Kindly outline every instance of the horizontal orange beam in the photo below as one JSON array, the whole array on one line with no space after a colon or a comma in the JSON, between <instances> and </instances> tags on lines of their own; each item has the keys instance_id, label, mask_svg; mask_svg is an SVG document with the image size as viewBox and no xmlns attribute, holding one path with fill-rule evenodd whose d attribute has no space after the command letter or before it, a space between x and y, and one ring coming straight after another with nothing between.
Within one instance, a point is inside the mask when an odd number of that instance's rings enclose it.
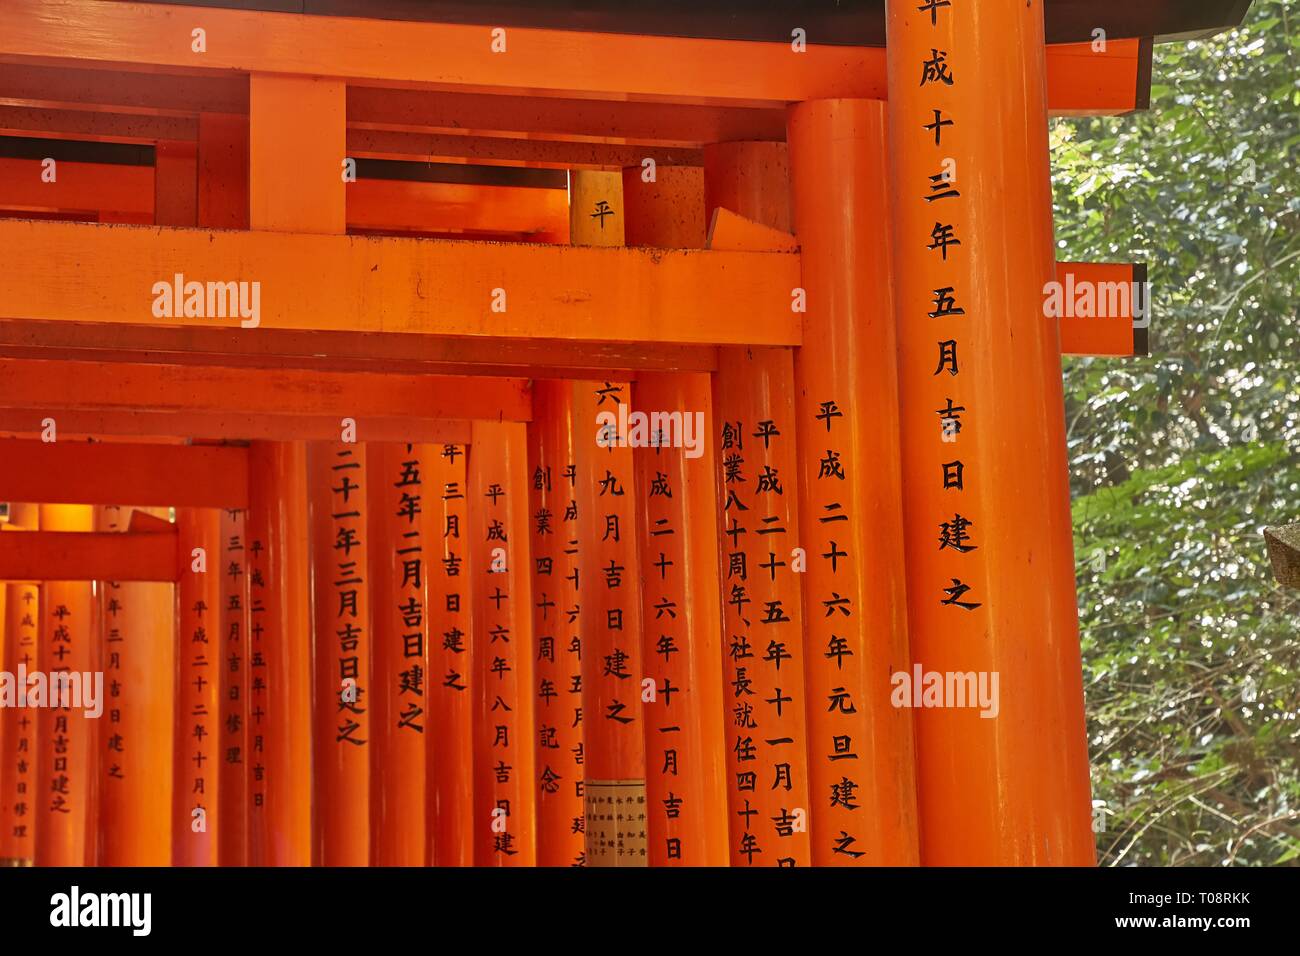
<instances>
[{"instance_id":1,"label":"horizontal orange beam","mask_svg":"<svg viewBox=\"0 0 1300 956\"><path fill-rule=\"evenodd\" d=\"M0 318L92 322L238 327L240 318L152 317L155 284L181 274L191 282L243 282L260 282L260 329L307 329L614 342L797 345L802 334L798 314L791 311L791 291L800 285L799 257L795 254L584 247L136 227L78 223L0 220L0 248L23 249L23 256L0 257Z\"/></svg>"},{"instance_id":2,"label":"horizontal orange beam","mask_svg":"<svg viewBox=\"0 0 1300 956\"><path fill-rule=\"evenodd\" d=\"M513 90L608 99L651 99L702 104L782 105L794 101L828 98L886 98L884 48L810 45L797 55L784 43L607 34L510 27L506 32L506 53L493 52L491 26L377 20L204 8L199 18L212 41L201 57L194 54L173 7L101 0L7 0L0 8L0 56L148 67L310 75L342 78L356 85L410 84L443 89L490 91ZM1112 52L1133 41L1110 41L1107 53L1094 55L1087 43L1048 48L1049 105L1053 110L1086 108L1090 113L1116 108L1103 102L1081 102L1089 95L1106 95L1090 75L1081 91L1076 63L1060 68L1057 51L1071 48L1089 51L1089 74L1104 69Z\"/></svg>"},{"instance_id":3,"label":"horizontal orange beam","mask_svg":"<svg viewBox=\"0 0 1300 956\"><path fill-rule=\"evenodd\" d=\"M15 106L0 106L0 135L65 138L87 141L150 144L160 141L194 141L197 137L197 119L190 117L154 116L122 112L100 112L83 109L67 109Z\"/></svg>"},{"instance_id":4,"label":"horizontal orange beam","mask_svg":"<svg viewBox=\"0 0 1300 956\"><path fill-rule=\"evenodd\" d=\"M293 369L262 369L22 359L0 359L0 405L8 407L58 407L97 410L133 409L174 412L232 412L281 415L335 416L336 421L372 416L397 417L414 413L421 417L459 420L479 418L501 421L526 421L531 419L531 394L527 379L312 371Z\"/></svg>"},{"instance_id":5,"label":"horizontal orange beam","mask_svg":"<svg viewBox=\"0 0 1300 956\"><path fill-rule=\"evenodd\" d=\"M466 160L497 165L543 168L620 170L625 167L639 167L647 157L660 166L703 165L703 152L699 148L519 138L504 136L460 135L452 133L406 131L348 127L346 138L349 155L355 157L405 160L446 161ZM780 115L772 110L774 127L780 131ZM0 125L5 120L0 110Z\"/></svg>"},{"instance_id":6,"label":"horizontal orange beam","mask_svg":"<svg viewBox=\"0 0 1300 956\"><path fill-rule=\"evenodd\" d=\"M152 216L154 201L154 167L145 166L57 161L52 168L56 181L48 182L42 180L44 165L41 160L0 158L0 208L57 211L116 212L139 216Z\"/></svg>"},{"instance_id":7,"label":"horizontal orange beam","mask_svg":"<svg viewBox=\"0 0 1300 956\"><path fill-rule=\"evenodd\" d=\"M564 190L556 189L394 180L363 179L348 184L346 191L347 227L395 232L404 230L441 233L486 231L546 235L553 241L568 241L568 197Z\"/></svg>"},{"instance_id":8,"label":"horizontal orange beam","mask_svg":"<svg viewBox=\"0 0 1300 956\"><path fill-rule=\"evenodd\" d=\"M77 442L66 440L50 442L30 439L0 439L0 500L48 503L103 504L129 504L139 506L187 506L243 509L248 505L247 450L239 447Z\"/></svg>"},{"instance_id":9,"label":"horizontal orange beam","mask_svg":"<svg viewBox=\"0 0 1300 956\"><path fill-rule=\"evenodd\" d=\"M286 415L215 412L161 412L145 410L94 410L49 408L0 408L0 432L39 434L42 420L52 416L59 424L60 441L121 436L142 440L163 436L201 440L338 441L342 436L339 419L335 416ZM466 444L470 441L470 422L405 416L357 416L358 441Z\"/></svg>"},{"instance_id":10,"label":"horizontal orange beam","mask_svg":"<svg viewBox=\"0 0 1300 956\"><path fill-rule=\"evenodd\" d=\"M1147 275L1146 264L1056 263L1056 281L1059 287L1059 317L1062 354L1078 356L1140 357L1149 355L1150 296L1145 286ZM1145 305L1145 315L1135 320L1135 307L1139 302Z\"/></svg>"},{"instance_id":11,"label":"horizontal orange beam","mask_svg":"<svg viewBox=\"0 0 1300 956\"><path fill-rule=\"evenodd\" d=\"M648 344L497 338L261 329L252 338L241 328L162 327L155 325L12 321L0 321L0 357L149 362L163 364L200 364L271 368L305 368L340 371L376 371L415 374L465 374L592 379L612 376L616 382L635 377L634 369L677 371L711 371L717 368L717 347L706 345Z\"/></svg>"},{"instance_id":12,"label":"horizontal orange beam","mask_svg":"<svg viewBox=\"0 0 1300 956\"><path fill-rule=\"evenodd\" d=\"M0 534L0 579L23 581L71 581L94 580L133 581L175 581L178 577L178 536L173 525L168 531L124 532L81 532L29 531L18 534Z\"/></svg>"}]
</instances>

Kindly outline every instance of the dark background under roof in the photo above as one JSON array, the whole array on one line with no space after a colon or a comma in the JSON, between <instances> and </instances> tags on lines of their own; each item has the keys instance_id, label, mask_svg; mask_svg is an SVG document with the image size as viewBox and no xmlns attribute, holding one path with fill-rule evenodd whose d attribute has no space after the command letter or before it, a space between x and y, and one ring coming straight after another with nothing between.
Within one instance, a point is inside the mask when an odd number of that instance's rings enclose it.
<instances>
[{"instance_id":1,"label":"dark background under roof","mask_svg":"<svg viewBox=\"0 0 1300 956\"><path fill-rule=\"evenodd\" d=\"M805 28L810 44L877 46L884 44L884 0L511 0L499 3L446 0L142 0L180 5L385 19L561 29L597 32L789 42L794 27ZM1089 41L1098 26L1112 39L1139 37L1174 38L1209 35L1240 23L1251 0L1045 0L1047 41L1054 43ZM953 0L957 2L1006 2L1002 0Z\"/></svg>"}]
</instances>

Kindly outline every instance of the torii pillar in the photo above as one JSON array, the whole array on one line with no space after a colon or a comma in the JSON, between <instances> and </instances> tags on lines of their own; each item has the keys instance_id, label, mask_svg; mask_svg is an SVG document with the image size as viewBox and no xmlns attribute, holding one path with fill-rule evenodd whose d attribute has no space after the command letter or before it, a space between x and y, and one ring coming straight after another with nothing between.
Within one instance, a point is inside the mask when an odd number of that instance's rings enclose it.
<instances>
[{"instance_id":1,"label":"torii pillar","mask_svg":"<svg viewBox=\"0 0 1300 956\"><path fill-rule=\"evenodd\" d=\"M1042 288L1054 275L1042 0L1008 3L949 0L888 0L888 69L905 535L910 634L914 672L976 672L995 707L922 707L916 712L921 861L941 865L1082 865L1094 862L1057 324L1044 318Z\"/></svg>"}]
</instances>

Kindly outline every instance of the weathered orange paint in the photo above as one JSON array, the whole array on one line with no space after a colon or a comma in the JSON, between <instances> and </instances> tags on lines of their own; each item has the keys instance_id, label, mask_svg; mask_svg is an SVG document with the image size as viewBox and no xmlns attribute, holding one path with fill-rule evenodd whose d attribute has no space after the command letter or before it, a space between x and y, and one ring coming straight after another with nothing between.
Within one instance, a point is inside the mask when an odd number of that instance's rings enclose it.
<instances>
[{"instance_id":1,"label":"weathered orange paint","mask_svg":"<svg viewBox=\"0 0 1300 956\"><path fill-rule=\"evenodd\" d=\"M371 575L367 560L372 530L365 502L370 483L365 446L354 443L331 442L308 444L308 469L312 564L312 600L315 673L313 775L314 780L313 861L321 866L366 866L370 860L370 805L373 701L370 662L373 633L371 622Z\"/></svg>"},{"instance_id":2,"label":"weathered orange paint","mask_svg":"<svg viewBox=\"0 0 1300 956\"><path fill-rule=\"evenodd\" d=\"M429 701L427 834L429 861L435 866L472 866L474 862L474 696L471 689L472 647L476 638L471 622L473 566L470 562L466 446L461 443L442 444L427 463L434 535L429 554L427 614L429 618L429 667L426 693Z\"/></svg>"},{"instance_id":3,"label":"weathered orange paint","mask_svg":"<svg viewBox=\"0 0 1300 956\"><path fill-rule=\"evenodd\" d=\"M437 494L429 465L440 450L430 445L370 444L366 447L369 484L367 501L371 520L369 566L373 627L373 665L370 697L373 758L371 821L372 841L371 863L384 866L422 866L427 863L426 795L428 752L427 735L433 732L428 711L430 624L429 576L434 572Z\"/></svg>"},{"instance_id":4,"label":"weathered orange paint","mask_svg":"<svg viewBox=\"0 0 1300 956\"><path fill-rule=\"evenodd\" d=\"M798 257L790 254L689 250L666 254L635 249L584 248L536 243L496 244L457 241L109 226L90 223L0 220L0 245L27 250L21 261L0 261L0 295L8 316L18 319L157 325L148 292L163 276L222 277L222 281L257 281L277 294L261 297L259 332L283 329L440 334L481 338L533 338L625 343L797 345L799 325L788 306L789 290L798 283ZM238 329L241 318L173 317L167 324L202 329ZM504 303L493 291L505 289Z\"/></svg>"},{"instance_id":5,"label":"weathered orange paint","mask_svg":"<svg viewBox=\"0 0 1300 956\"><path fill-rule=\"evenodd\" d=\"M896 197L893 208L909 625L913 666L929 672L999 676L999 711L991 718L979 707L922 708L915 716L922 863L959 865L1090 864L1094 859L1069 506L1058 328L1043 316L1043 286L1054 274L1042 4L954 4L932 19L909 0L889 0L890 142ZM933 201L932 178L951 157L955 179L935 181L960 194ZM951 85L923 71L935 49L946 51L944 67L955 80ZM954 125L927 129L937 111ZM943 245L946 225L960 245ZM961 412L945 415L949 398Z\"/></svg>"},{"instance_id":6,"label":"weathered orange paint","mask_svg":"<svg viewBox=\"0 0 1300 956\"><path fill-rule=\"evenodd\" d=\"M34 863L40 866L86 866L95 862L89 851L97 817L92 778L98 754L96 727L80 708L58 709L46 707L38 711L35 786L33 797L35 834ZM93 640L94 614L91 582L87 581L50 581L43 582L40 633L37 663L42 671L88 672L99 668ZM39 526L48 531L90 532L94 525L94 508L88 505L40 505Z\"/></svg>"},{"instance_id":7,"label":"weathered orange paint","mask_svg":"<svg viewBox=\"0 0 1300 956\"><path fill-rule=\"evenodd\" d=\"M536 864L536 781L533 742L535 727L532 703L534 641L532 631L528 541L527 456L525 426L513 423L475 422L468 461L469 562L472 574L473 644L470 683L474 696L474 800L473 833L476 866L532 866Z\"/></svg>"},{"instance_id":8,"label":"weathered orange paint","mask_svg":"<svg viewBox=\"0 0 1300 956\"><path fill-rule=\"evenodd\" d=\"M176 514L180 545L180 576L177 583L177 686L172 819L172 866L214 866L219 864L220 826L218 785L221 767L221 722L223 702L220 696L224 646L221 630L221 512L212 508L178 508Z\"/></svg>"},{"instance_id":9,"label":"weathered orange paint","mask_svg":"<svg viewBox=\"0 0 1300 956\"><path fill-rule=\"evenodd\" d=\"M800 523L809 566L802 578L805 608L812 855L815 865L916 865L919 859L911 711L891 705L891 675L909 668L899 446L896 344L889 232L889 186L885 107L880 101L836 100L798 103L788 113L792 198L808 305L804 316L806 345L795 351ZM843 708L822 705L843 691L851 702Z\"/></svg>"},{"instance_id":10,"label":"weathered orange paint","mask_svg":"<svg viewBox=\"0 0 1300 956\"><path fill-rule=\"evenodd\" d=\"M250 504L246 537L250 581L249 732L249 864L262 866L305 866L311 864L311 627L309 593L306 455L304 443L254 443L250 447Z\"/></svg>"},{"instance_id":11,"label":"weathered orange paint","mask_svg":"<svg viewBox=\"0 0 1300 956\"><path fill-rule=\"evenodd\" d=\"M538 866L579 866L585 862L584 805L584 747L583 724L581 606L579 589L581 560L576 485L575 431L572 383L549 380L534 383L535 416L528 428L529 523L535 642L536 736Z\"/></svg>"}]
</instances>

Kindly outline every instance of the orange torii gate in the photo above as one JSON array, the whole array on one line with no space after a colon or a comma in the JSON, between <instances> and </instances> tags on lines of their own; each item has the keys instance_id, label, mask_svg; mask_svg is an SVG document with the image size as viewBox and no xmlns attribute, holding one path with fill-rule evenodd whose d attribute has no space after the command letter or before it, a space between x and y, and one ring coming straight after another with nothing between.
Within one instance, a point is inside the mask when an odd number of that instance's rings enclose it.
<instances>
[{"instance_id":1,"label":"orange torii gate","mask_svg":"<svg viewBox=\"0 0 1300 956\"><path fill-rule=\"evenodd\" d=\"M1072 3L980 6L966 0L861 0L720 17L708 5L655 18L596 3L577 32L562 3L482 11L486 26L440 8L413 22L406 4L304 1L301 15L183 3L14 0L0 7L0 240L23 253L0 261L1 493L22 533L0 535L0 575L9 607L1 662L142 681L142 669L176 667L174 720L159 720L154 692L122 687L113 727L71 710L0 722L0 859L64 864L705 865L1089 864L1092 858L1059 371L1061 354L1145 355L1144 266L1053 262L1047 117L1144 108L1154 39L1227 27L1239 3L1109 5L1084 17ZM996 708L928 707L920 682L952 673L994 678ZM117 582L143 598L133 645L95 615L91 582ZM1050 282L1109 294L1097 317L1043 308ZM93 510L135 508L126 530L95 530ZM118 788L143 766L166 776L163 789ZM167 581L180 597L173 614L154 615Z\"/></svg>"}]
</instances>

